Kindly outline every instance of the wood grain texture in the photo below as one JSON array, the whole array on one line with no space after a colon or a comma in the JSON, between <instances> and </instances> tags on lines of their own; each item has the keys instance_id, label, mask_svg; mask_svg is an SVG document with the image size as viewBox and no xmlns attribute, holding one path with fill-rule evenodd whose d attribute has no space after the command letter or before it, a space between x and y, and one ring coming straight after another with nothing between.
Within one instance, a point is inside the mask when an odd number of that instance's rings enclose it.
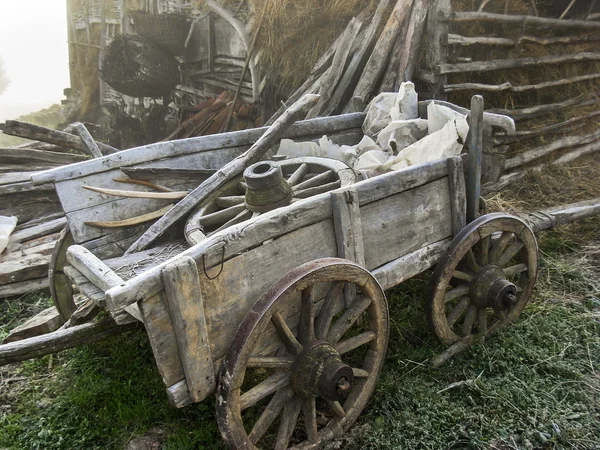
<instances>
[{"instance_id":1,"label":"wood grain texture","mask_svg":"<svg viewBox=\"0 0 600 450\"><path fill-rule=\"evenodd\" d=\"M197 266L192 258L188 257L168 265L163 271L162 275L166 298L174 328L189 394L194 402L200 402L210 394L216 386L215 371L209 345L207 328L204 311L204 307Z\"/></svg>"}]
</instances>

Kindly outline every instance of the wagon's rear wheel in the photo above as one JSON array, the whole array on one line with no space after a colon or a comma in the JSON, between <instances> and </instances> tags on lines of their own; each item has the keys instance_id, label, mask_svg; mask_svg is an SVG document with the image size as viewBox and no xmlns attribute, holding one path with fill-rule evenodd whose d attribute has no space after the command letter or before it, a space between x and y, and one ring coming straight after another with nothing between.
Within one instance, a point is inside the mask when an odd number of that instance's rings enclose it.
<instances>
[{"instance_id":1,"label":"wagon's rear wheel","mask_svg":"<svg viewBox=\"0 0 600 450\"><path fill-rule=\"evenodd\" d=\"M438 263L431 281L431 291L427 307L427 314L431 328L443 344L450 347L446 353L434 361L434 365L438 365L476 341L489 335L517 319L530 299L536 279L538 267L538 248L534 234L524 221L509 215L496 213L483 216L472 222L459 233Z\"/></svg>"},{"instance_id":2,"label":"wagon's rear wheel","mask_svg":"<svg viewBox=\"0 0 600 450\"><path fill-rule=\"evenodd\" d=\"M63 270L66 263L66 253L69 246L74 245L74 240L67 224L62 231L54 248L49 265L49 287L53 302L59 313L66 322L77 309L73 295L73 290L71 282Z\"/></svg>"},{"instance_id":3,"label":"wagon's rear wheel","mask_svg":"<svg viewBox=\"0 0 600 450\"><path fill-rule=\"evenodd\" d=\"M341 161L328 158L314 157L288 159L281 161L265 161L255 164L247 169L243 176L236 177L212 194L192 211L186 223L185 230L186 239L190 245L196 245L210 235L263 213L289 204L295 201L346 186L355 182L356 178L354 171Z\"/></svg>"},{"instance_id":4,"label":"wagon's rear wheel","mask_svg":"<svg viewBox=\"0 0 600 450\"><path fill-rule=\"evenodd\" d=\"M222 435L232 449L276 448L318 448L320 444L341 435L355 420L364 408L373 391L384 360L389 331L387 302L379 284L366 270L346 260L328 258L307 263L290 272L263 295L253 307L239 327L221 368L217 399L217 418ZM356 284L359 294L349 306L345 306L343 291L346 283Z\"/></svg>"}]
</instances>

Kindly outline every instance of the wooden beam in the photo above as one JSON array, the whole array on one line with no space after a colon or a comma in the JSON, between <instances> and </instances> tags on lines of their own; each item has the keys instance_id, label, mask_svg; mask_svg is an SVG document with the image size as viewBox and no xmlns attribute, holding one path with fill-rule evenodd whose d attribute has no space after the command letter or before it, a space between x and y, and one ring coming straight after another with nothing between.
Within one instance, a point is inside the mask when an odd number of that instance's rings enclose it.
<instances>
[{"instance_id":1,"label":"wooden beam","mask_svg":"<svg viewBox=\"0 0 600 450\"><path fill-rule=\"evenodd\" d=\"M1 131L7 134L33 140L41 141L60 146L74 149L88 154L88 149L80 137L60 131L19 121L6 121L0 128ZM97 143L101 150L106 155L120 151L104 143Z\"/></svg>"},{"instance_id":2,"label":"wooden beam","mask_svg":"<svg viewBox=\"0 0 600 450\"><path fill-rule=\"evenodd\" d=\"M62 330L58 330L42 336L27 339L7 344L0 345L0 366L35 358L58 352L67 349L90 344L106 338L112 336L128 331L136 330L139 327L135 324L131 324L123 326L117 325L112 319L108 318L98 322L89 323Z\"/></svg>"},{"instance_id":3,"label":"wooden beam","mask_svg":"<svg viewBox=\"0 0 600 450\"><path fill-rule=\"evenodd\" d=\"M513 47L516 45L516 41L512 39L508 38L499 38L479 36L467 37L455 34L448 34L448 38L447 45L460 45L464 46L479 45L498 46L507 47Z\"/></svg>"},{"instance_id":4,"label":"wooden beam","mask_svg":"<svg viewBox=\"0 0 600 450\"><path fill-rule=\"evenodd\" d=\"M565 79L556 80L529 85L514 86L509 81L498 85L493 85L478 83L472 83L452 84L444 86L444 92L451 92L465 90L485 91L498 92L502 91L517 92L523 92L531 90L538 90L566 85L584 81L594 80L600 78L600 73L596 73Z\"/></svg>"},{"instance_id":5,"label":"wooden beam","mask_svg":"<svg viewBox=\"0 0 600 450\"><path fill-rule=\"evenodd\" d=\"M594 61L600 60L600 52L583 52L568 55L556 56L534 57L515 59L501 60L481 61L465 63L449 64L439 64L436 69L438 74L479 72L509 69L527 67L536 67L543 65L563 64L579 62Z\"/></svg>"},{"instance_id":6,"label":"wooden beam","mask_svg":"<svg viewBox=\"0 0 600 450\"><path fill-rule=\"evenodd\" d=\"M455 237L466 225L466 190L464 170L461 156L447 159L449 177L448 177L451 207L451 213L453 236Z\"/></svg>"},{"instance_id":7,"label":"wooden beam","mask_svg":"<svg viewBox=\"0 0 600 450\"><path fill-rule=\"evenodd\" d=\"M491 13L477 12L454 12L447 19L453 22L458 23L476 22L481 23L487 22L491 23L512 24L524 27L541 27L564 28L587 29L600 29L600 23L586 20L570 20L543 18L534 16L522 15L508 15Z\"/></svg>"},{"instance_id":8,"label":"wooden beam","mask_svg":"<svg viewBox=\"0 0 600 450\"><path fill-rule=\"evenodd\" d=\"M166 266L162 273L162 277L167 301L177 340L179 353L182 363L189 394L193 402L199 402L212 393L216 386L215 371L209 343L207 326L204 311L204 307L197 266L192 258L188 257L178 260Z\"/></svg>"},{"instance_id":9,"label":"wooden beam","mask_svg":"<svg viewBox=\"0 0 600 450\"><path fill-rule=\"evenodd\" d=\"M523 120L554 112L576 106L581 107L595 105L598 103L598 99L582 99L580 96L575 98L552 104L543 105L539 105L531 107L512 110L502 109L497 108L488 110L488 111L496 114L505 115L510 117L517 121L519 120Z\"/></svg>"}]
</instances>

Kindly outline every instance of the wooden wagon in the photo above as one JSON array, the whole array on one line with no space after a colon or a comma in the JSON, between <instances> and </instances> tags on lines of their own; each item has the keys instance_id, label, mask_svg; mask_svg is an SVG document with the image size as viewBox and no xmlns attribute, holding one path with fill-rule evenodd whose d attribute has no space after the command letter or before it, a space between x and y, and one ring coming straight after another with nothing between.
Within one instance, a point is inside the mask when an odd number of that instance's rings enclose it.
<instances>
[{"instance_id":1,"label":"wooden wagon","mask_svg":"<svg viewBox=\"0 0 600 450\"><path fill-rule=\"evenodd\" d=\"M503 214L478 215L479 190L484 127L511 132L512 120L499 116L483 114L483 102L476 101L472 113L469 151L463 155L419 165L353 184L340 183L341 187L306 198L236 223L230 219L192 246L167 240L148 251L120 256L140 232L136 227L115 230L85 226L90 217L120 217L128 208L144 215L160 205L81 190L82 183L108 187L116 175L173 170L170 188L179 185L174 174L193 165L211 169L242 152L263 131L257 130L195 139L188 142L158 144L142 150L135 149L36 175L35 183L54 183L66 212L75 245L64 245L67 259L53 262L60 275L55 288L70 295L71 282L92 301L106 308L118 324L137 318L143 322L170 402L179 408L200 401L216 391L217 416L221 433L231 448L315 448L343 433L366 406L384 362L389 333L388 308L384 291L436 265L426 309L432 329L448 349L433 362L437 364L515 320L528 302L537 276L537 244L532 230L523 219ZM361 139L362 113L298 123L287 135L295 138L329 136L351 144ZM307 171L307 163L300 163L286 177L298 183L299 171ZM276 163L264 163L258 174L276 170ZM313 188L319 172L299 183ZM218 199L240 197L224 190ZM541 223L551 215L531 219ZM234 200L222 201L230 209ZM69 310L68 302L57 306Z\"/></svg>"}]
</instances>

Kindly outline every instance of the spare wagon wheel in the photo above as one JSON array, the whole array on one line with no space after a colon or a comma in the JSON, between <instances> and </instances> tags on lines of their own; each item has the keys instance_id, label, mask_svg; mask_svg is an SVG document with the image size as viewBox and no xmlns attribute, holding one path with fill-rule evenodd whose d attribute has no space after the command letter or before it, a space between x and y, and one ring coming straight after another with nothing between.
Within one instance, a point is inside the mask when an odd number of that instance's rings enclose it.
<instances>
[{"instance_id":1,"label":"spare wagon wheel","mask_svg":"<svg viewBox=\"0 0 600 450\"><path fill-rule=\"evenodd\" d=\"M224 439L232 449L277 448L318 448L325 442L340 436L356 419L366 405L373 391L384 361L389 333L388 309L383 289L370 273L356 264L337 258L327 258L307 263L293 270L265 292L248 313L239 327L221 367L216 404L218 424ZM352 304L345 306L343 291L346 283L354 284L359 292Z\"/></svg>"},{"instance_id":2,"label":"spare wagon wheel","mask_svg":"<svg viewBox=\"0 0 600 450\"><path fill-rule=\"evenodd\" d=\"M526 223L516 217L500 213L482 216L465 227L455 238L440 260L432 277L426 311L431 328L442 343L450 347L445 354L433 361L434 365L441 365L447 359L475 342L495 332L514 321L520 316L532 293L538 270L538 249L535 235Z\"/></svg>"},{"instance_id":3,"label":"spare wagon wheel","mask_svg":"<svg viewBox=\"0 0 600 450\"><path fill-rule=\"evenodd\" d=\"M55 246L50 260L48 278L49 276L49 288L54 305L64 320L68 320L77 308L73 296L73 288L70 280L63 271L66 261L66 253L69 246L74 245L74 240L67 224L62 231Z\"/></svg>"},{"instance_id":4,"label":"spare wagon wheel","mask_svg":"<svg viewBox=\"0 0 600 450\"><path fill-rule=\"evenodd\" d=\"M243 175L234 179L212 194L192 211L185 225L185 235L189 245L196 245L210 235L263 213L289 204L300 199L306 198L352 184L357 180L353 170L341 161L328 158L314 157L306 157L277 161L262 161L247 168Z\"/></svg>"}]
</instances>

